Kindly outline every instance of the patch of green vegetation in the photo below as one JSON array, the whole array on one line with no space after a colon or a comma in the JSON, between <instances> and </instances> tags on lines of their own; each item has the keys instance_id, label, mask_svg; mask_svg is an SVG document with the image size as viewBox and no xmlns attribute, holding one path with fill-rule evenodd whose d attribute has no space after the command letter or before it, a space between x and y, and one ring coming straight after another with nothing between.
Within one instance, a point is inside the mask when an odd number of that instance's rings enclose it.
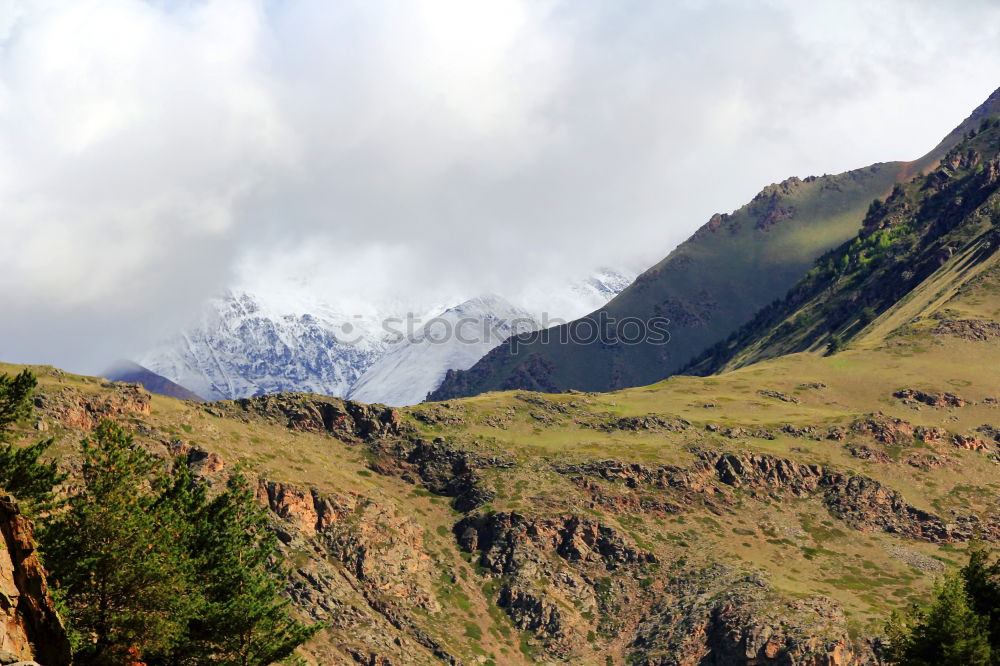
<instances>
[{"instance_id":1,"label":"patch of green vegetation","mask_svg":"<svg viewBox=\"0 0 1000 666\"><path fill-rule=\"evenodd\" d=\"M469 621L465 621L464 636L476 641L480 641L482 638L482 629L477 623Z\"/></svg>"}]
</instances>

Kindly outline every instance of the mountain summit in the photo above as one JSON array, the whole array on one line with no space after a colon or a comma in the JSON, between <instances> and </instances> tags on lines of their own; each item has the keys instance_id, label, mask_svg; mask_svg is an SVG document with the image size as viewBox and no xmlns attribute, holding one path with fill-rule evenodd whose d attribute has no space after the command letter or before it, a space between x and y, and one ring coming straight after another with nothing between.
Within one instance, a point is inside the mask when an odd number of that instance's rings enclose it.
<instances>
[{"instance_id":1,"label":"mountain summit","mask_svg":"<svg viewBox=\"0 0 1000 666\"><path fill-rule=\"evenodd\" d=\"M881 163L835 175L790 179L766 187L748 203L732 213L713 215L698 231L606 305L584 318L597 326L602 319L618 320L657 317L669 319L670 340L668 344L598 344L566 342L565 330L522 337L513 348L508 345L495 349L467 371L451 371L430 398L440 400L514 388L554 392L570 389L603 391L652 383L676 373L707 348L723 340L771 302L783 296L811 267L818 257L856 236L872 200L888 196L895 184L929 171L988 116L1000 112L999 89L926 155L914 161Z\"/></svg>"},{"instance_id":2,"label":"mountain summit","mask_svg":"<svg viewBox=\"0 0 1000 666\"><path fill-rule=\"evenodd\" d=\"M152 372L188 388L207 399L232 399L285 391L308 392L400 406L420 402L439 385L448 369L466 370L513 331L511 321L519 332L536 328L538 323L526 328L524 320L542 320L540 309L544 307L549 315L571 319L601 306L631 283L635 273L604 268L581 280L570 280L533 298L532 311L494 295L473 298L451 307L434 307L425 312L415 312L397 304L368 306L359 314L300 293L265 295L241 289L233 289L207 302L196 324L167 338L138 358L138 363ZM471 335L460 340L451 332L439 341L443 326L452 327L463 319L463 331ZM436 321L428 332L423 326ZM490 335L482 335L485 325Z\"/></svg>"}]
</instances>

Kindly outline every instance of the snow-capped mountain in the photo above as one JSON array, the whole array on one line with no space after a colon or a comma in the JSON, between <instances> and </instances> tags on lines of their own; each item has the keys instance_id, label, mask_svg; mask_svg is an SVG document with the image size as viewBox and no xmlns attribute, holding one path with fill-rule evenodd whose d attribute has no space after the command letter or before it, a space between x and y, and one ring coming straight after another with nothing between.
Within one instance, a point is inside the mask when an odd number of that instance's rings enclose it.
<instances>
[{"instance_id":1,"label":"snow-capped mountain","mask_svg":"<svg viewBox=\"0 0 1000 666\"><path fill-rule=\"evenodd\" d=\"M381 331L382 314L375 312L362 315L344 313L325 306L312 306L309 312L282 311L267 307L261 297L248 293L230 291L206 304L199 323L168 339L138 359L139 364L209 399L228 399L290 390L343 396L366 369L388 349L387 335Z\"/></svg>"},{"instance_id":2,"label":"snow-capped mountain","mask_svg":"<svg viewBox=\"0 0 1000 666\"><path fill-rule=\"evenodd\" d=\"M552 324L556 320L570 320L597 309L626 287L635 275L604 269L585 279L554 288L519 294L516 305L497 295L472 298L452 307L440 306L414 310L397 303L340 309L297 291L266 295L235 289L207 302L197 323L167 339L133 360L145 367L209 400L228 399L285 391L302 391L396 405L416 404L435 388L449 369L466 369L510 334L514 326L519 331ZM438 340L444 328L463 322L464 343L454 335Z\"/></svg>"},{"instance_id":3,"label":"snow-capped mountain","mask_svg":"<svg viewBox=\"0 0 1000 666\"><path fill-rule=\"evenodd\" d=\"M349 398L363 402L378 402L394 406L401 406L419 403L440 384L448 369L466 369L512 334L531 331L538 327L538 322L532 314L511 304L500 296L490 295L469 300L444 312L425 323L415 334L395 344L358 379L348 394Z\"/></svg>"}]
</instances>

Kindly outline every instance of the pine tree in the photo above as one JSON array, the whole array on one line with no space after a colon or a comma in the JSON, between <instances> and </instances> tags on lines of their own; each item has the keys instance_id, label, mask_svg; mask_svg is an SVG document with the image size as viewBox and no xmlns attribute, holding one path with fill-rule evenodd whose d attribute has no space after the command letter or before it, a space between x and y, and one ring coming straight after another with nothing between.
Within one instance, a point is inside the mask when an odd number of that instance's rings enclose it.
<instances>
[{"instance_id":1,"label":"pine tree","mask_svg":"<svg viewBox=\"0 0 1000 666\"><path fill-rule=\"evenodd\" d=\"M30 414L32 406L31 401L32 394L37 384L37 379L29 370L24 370L13 378L6 374L0 374L0 441L8 441L10 426Z\"/></svg>"},{"instance_id":2,"label":"pine tree","mask_svg":"<svg viewBox=\"0 0 1000 666\"><path fill-rule=\"evenodd\" d=\"M37 383L36 377L27 369L12 378L5 374L0 374L0 489L13 494L29 514L36 513L53 508L53 489L65 479L65 475L59 473L55 461L42 462L41 457L52 444L51 438L23 447L12 444L11 426L19 420L30 415L32 408L31 398Z\"/></svg>"},{"instance_id":3,"label":"pine tree","mask_svg":"<svg viewBox=\"0 0 1000 666\"><path fill-rule=\"evenodd\" d=\"M245 478L238 473L230 477L226 490L209 503L194 548L200 555L199 578L204 581L206 604L192 624L190 638L192 645L201 644L199 650L213 654L212 663L227 666L264 666L288 657L322 627L318 624L304 625L290 616L288 600L282 600L279 594L287 575L278 557L276 536L268 527L266 510L256 499Z\"/></svg>"},{"instance_id":4,"label":"pine tree","mask_svg":"<svg viewBox=\"0 0 1000 666\"><path fill-rule=\"evenodd\" d=\"M976 539L969 544L969 562L961 571L966 591L970 599L971 606L975 612L986 620L995 661L1000 662L1000 559L993 561L993 556L982 541Z\"/></svg>"},{"instance_id":5,"label":"pine tree","mask_svg":"<svg viewBox=\"0 0 1000 666\"><path fill-rule=\"evenodd\" d=\"M971 606L963 578L957 573L950 573L936 584L933 602L925 608L913 607L907 615L895 615L890 622L888 629L889 648L887 656L889 661L907 666L990 666L992 662L988 628L985 618L977 614Z\"/></svg>"},{"instance_id":6,"label":"pine tree","mask_svg":"<svg viewBox=\"0 0 1000 666\"><path fill-rule=\"evenodd\" d=\"M161 465L155 457L136 446L129 432L107 420L98 426L92 439L82 440L82 490L70 499L66 510L51 518L40 533L46 564L77 644L77 663L108 664L126 663L130 655L142 654L178 643L192 611L191 590L192 565L184 549L183 527L167 502L161 501L156 491L166 487Z\"/></svg>"}]
</instances>

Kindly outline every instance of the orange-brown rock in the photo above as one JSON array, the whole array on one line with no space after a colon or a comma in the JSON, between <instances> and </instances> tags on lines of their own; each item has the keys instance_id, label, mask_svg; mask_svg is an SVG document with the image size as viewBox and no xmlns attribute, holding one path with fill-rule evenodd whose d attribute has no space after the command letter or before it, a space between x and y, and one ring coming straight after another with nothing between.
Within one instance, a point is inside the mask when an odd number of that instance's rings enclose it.
<instances>
[{"instance_id":1,"label":"orange-brown rock","mask_svg":"<svg viewBox=\"0 0 1000 666\"><path fill-rule=\"evenodd\" d=\"M905 403L920 403L937 408L962 407L966 405L967 401L960 397L950 392L937 393L932 394L923 391L910 388L906 388L895 392L893 396L901 400Z\"/></svg>"},{"instance_id":2,"label":"orange-brown rock","mask_svg":"<svg viewBox=\"0 0 1000 666\"><path fill-rule=\"evenodd\" d=\"M987 451L991 447L983 440L973 436L958 434L953 436L953 442L958 448L967 450L978 451Z\"/></svg>"},{"instance_id":3,"label":"orange-brown rock","mask_svg":"<svg viewBox=\"0 0 1000 666\"><path fill-rule=\"evenodd\" d=\"M31 523L20 511L12 497L0 494L0 579L0 612L2 616L0 627L0 664L18 661L36 661L47 666L60 666L71 663L70 647L63 626L57 613L47 584L44 570L37 556Z\"/></svg>"},{"instance_id":4,"label":"orange-brown rock","mask_svg":"<svg viewBox=\"0 0 1000 666\"><path fill-rule=\"evenodd\" d=\"M290 523L306 536L313 536L342 519L355 510L358 499L352 495L323 495L312 489L305 489L291 485L261 480L258 486L257 495L260 500L267 504L273 512Z\"/></svg>"},{"instance_id":5,"label":"orange-brown rock","mask_svg":"<svg viewBox=\"0 0 1000 666\"><path fill-rule=\"evenodd\" d=\"M188 465L200 476L217 474L225 470L225 463L222 457L215 453L206 451L181 440L172 440L164 444L172 456L185 458Z\"/></svg>"},{"instance_id":6,"label":"orange-brown rock","mask_svg":"<svg viewBox=\"0 0 1000 666\"><path fill-rule=\"evenodd\" d=\"M879 412L867 416L852 423L850 430L854 433L869 436L884 444L892 446L906 446L912 444L915 430L912 424L902 419L889 417Z\"/></svg>"},{"instance_id":7,"label":"orange-brown rock","mask_svg":"<svg viewBox=\"0 0 1000 666\"><path fill-rule=\"evenodd\" d=\"M150 415L151 395L138 384L110 382L102 384L102 393L98 395L89 395L69 386L52 393L39 393L35 398L35 407L68 427L86 430L92 430L102 419L120 419L125 416L142 415Z\"/></svg>"},{"instance_id":8,"label":"orange-brown rock","mask_svg":"<svg viewBox=\"0 0 1000 666\"><path fill-rule=\"evenodd\" d=\"M944 441L948 434L948 433L944 428L936 427L928 427L918 426L915 430L916 437L925 443L931 445L938 444Z\"/></svg>"}]
</instances>

